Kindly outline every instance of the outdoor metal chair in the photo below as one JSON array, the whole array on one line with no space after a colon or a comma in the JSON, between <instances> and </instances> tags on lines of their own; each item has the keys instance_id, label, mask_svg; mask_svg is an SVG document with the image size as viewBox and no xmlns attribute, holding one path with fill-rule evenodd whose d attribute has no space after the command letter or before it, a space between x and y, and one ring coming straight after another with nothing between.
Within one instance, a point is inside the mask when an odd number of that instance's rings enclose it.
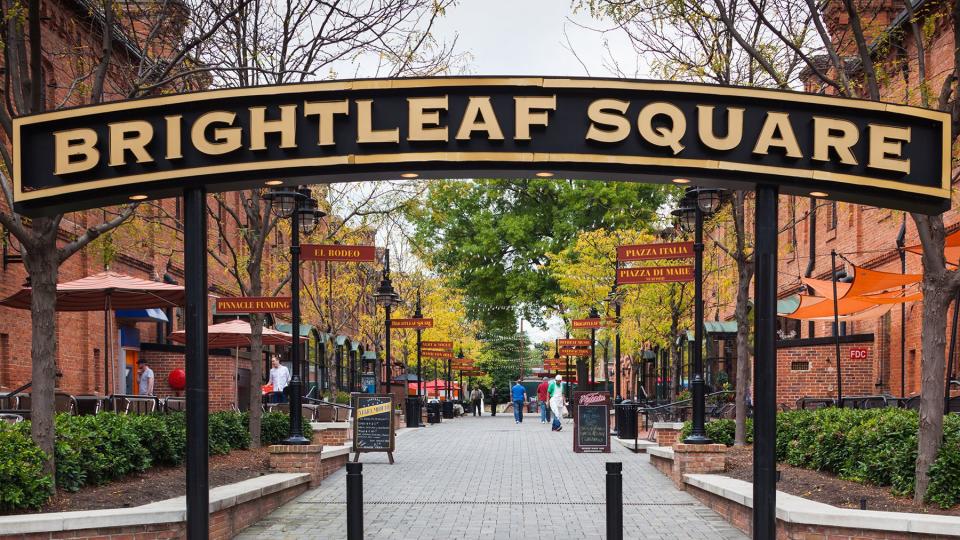
<instances>
[{"instance_id":1,"label":"outdoor metal chair","mask_svg":"<svg viewBox=\"0 0 960 540\"><path fill-rule=\"evenodd\" d=\"M17 400L16 404L15 409L24 410L30 410L32 403L31 399L31 395L26 393L22 393L17 395L11 396Z\"/></svg>"},{"instance_id":2,"label":"outdoor metal chair","mask_svg":"<svg viewBox=\"0 0 960 540\"><path fill-rule=\"evenodd\" d=\"M116 394L110 396L110 409L119 414L131 414L140 415L153 413L157 410L158 399L154 397L148 396L120 395Z\"/></svg>"},{"instance_id":3,"label":"outdoor metal chair","mask_svg":"<svg viewBox=\"0 0 960 540\"><path fill-rule=\"evenodd\" d=\"M74 414L79 415L94 415L99 413L103 407L103 398L96 396L74 396L75 410Z\"/></svg>"},{"instance_id":4,"label":"outdoor metal chair","mask_svg":"<svg viewBox=\"0 0 960 540\"><path fill-rule=\"evenodd\" d=\"M903 408L908 409L915 410L919 410L920 406L920 396L913 396L905 400L902 404Z\"/></svg>"},{"instance_id":5,"label":"outdoor metal chair","mask_svg":"<svg viewBox=\"0 0 960 540\"><path fill-rule=\"evenodd\" d=\"M4 422L10 424L16 424L24 420L23 416L18 414L8 413L0 413L0 422Z\"/></svg>"},{"instance_id":6,"label":"outdoor metal chair","mask_svg":"<svg viewBox=\"0 0 960 540\"><path fill-rule=\"evenodd\" d=\"M181 412L186 410L186 399L183 397L169 397L163 400L163 408L165 412Z\"/></svg>"},{"instance_id":7,"label":"outdoor metal chair","mask_svg":"<svg viewBox=\"0 0 960 540\"><path fill-rule=\"evenodd\" d=\"M76 414L76 403L73 396L69 394L60 392L56 392L54 396L54 407L55 413L67 413L72 415Z\"/></svg>"},{"instance_id":8,"label":"outdoor metal chair","mask_svg":"<svg viewBox=\"0 0 960 540\"><path fill-rule=\"evenodd\" d=\"M956 396L949 399L947 410L950 413L960 413L960 396Z\"/></svg>"}]
</instances>

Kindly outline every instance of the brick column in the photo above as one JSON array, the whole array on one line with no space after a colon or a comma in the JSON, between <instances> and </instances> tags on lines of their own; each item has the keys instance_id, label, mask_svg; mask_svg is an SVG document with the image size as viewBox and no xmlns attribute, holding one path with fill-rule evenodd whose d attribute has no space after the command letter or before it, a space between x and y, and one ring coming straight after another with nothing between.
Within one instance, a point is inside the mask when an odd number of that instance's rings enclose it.
<instances>
[{"instance_id":1,"label":"brick column","mask_svg":"<svg viewBox=\"0 0 960 540\"><path fill-rule=\"evenodd\" d=\"M725 472L725 460L726 446L722 444L686 444L681 442L673 445L674 456L672 472L672 478L676 487L682 490L686 488L683 479L684 474L703 474Z\"/></svg>"},{"instance_id":2,"label":"brick column","mask_svg":"<svg viewBox=\"0 0 960 540\"><path fill-rule=\"evenodd\" d=\"M683 423L679 422L655 422L653 426L656 431L656 441L659 446L669 447L670 446L674 446L678 439L683 427Z\"/></svg>"},{"instance_id":3,"label":"brick column","mask_svg":"<svg viewBox=\"0 0 960 540\"><path fill-rule=\"evenodd\" d=\"M322 445L311 444L309 445L273 445L269 447L270 459L270 468L272 472L283 473L307 473L311 475L310 487L313 488L320 485L322 477L321 455Z\"/></svg>"}]
</instances>

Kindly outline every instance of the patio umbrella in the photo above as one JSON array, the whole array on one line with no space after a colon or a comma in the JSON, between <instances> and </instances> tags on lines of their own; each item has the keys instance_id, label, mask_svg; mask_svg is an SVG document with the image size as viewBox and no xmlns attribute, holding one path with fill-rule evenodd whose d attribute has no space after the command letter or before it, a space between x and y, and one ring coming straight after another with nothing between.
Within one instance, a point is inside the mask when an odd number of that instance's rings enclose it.
<instances>
[{"instance_id":1,"label":"patio umbrella","mask_svg":"<svg viewBox=\"0 0 960 540\"><path fill-rule=\"evenodd\" d=\"M232 320L212 325L207 328L208 337L207 342L209 348L231 348L248 347L251 343L252 330L249 322L242 320ZM266 346L277 345L290 345L292 336L287 333L268 328L262 328L262 345ZM169 336L172 341L179 343L186 343L186 332L182 330L173 333ZM300 337L301 341L306 341L307 337Z\"/></svg>"},{"instance_id":2,"label":"patio umbrella","mask_svg":"<svg viewBox=\"0 0 960 540\"><path fill-rule=\"evenodd\" d=\"M108 314L115 309L141 309L175 307L184 305L185 293L182 286L146 280L115 272L106 271L97 274L57 285L55 310L65 312L95 311L104 310L105 338L104 350L106 355L105 370L104 391L108 393L109 383L109 374L112 368L116 372L112 335L113 329ZM24 287L17 293L1 301L0 305L21 309L30 309L31 305L32 291L31 287Z\"/></svg>"}]
</instances>

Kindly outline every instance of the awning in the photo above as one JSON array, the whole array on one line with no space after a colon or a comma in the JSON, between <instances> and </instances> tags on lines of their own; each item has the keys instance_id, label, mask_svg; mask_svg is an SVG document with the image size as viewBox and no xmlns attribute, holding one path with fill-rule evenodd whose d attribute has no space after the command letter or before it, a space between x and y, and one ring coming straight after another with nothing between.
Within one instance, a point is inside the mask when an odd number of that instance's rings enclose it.
<instances>
[{"instance_id":1,"label":"awning","mask_svg":"<svg viewBox=\"0 0 960 540\"><path fill-rule=\"evenodd\" d=\"M362 356L362 360L376 360L377 358L375 352L371 351L365 351Z\"/></svg>"},{"instance_id":2,"label":"awning","mask_svg":"<svg viewBox=\"0 0 960 540\"><path fill-rule=\"evenodd\" d=\"M292 323L279 322L275 324L275 329L282 332L289 334L291 333ZM308 324L300 324L300 337L308 337L310 333L314 327Z\"/></svg>"},{"instance_id":3,"label":"awning","mask_svg":"<svg viewBox=\"0 0 960 540\"><path fill-rule=\"evenodd\" d=\"M706 333L737 333L737 321L704 321L704 329Z\"/></svg>"},{"instance_id":4,"label":"awning","mask_svg":"<svg viewBox=\"0 0 960 540\"><path fill-rule=\"evenodd\" d=\"M344 346L347 340L349 339L348 336L343 335L339 335L334 338L335 345L338 346Z\"/></svg>"},{"instance_id":5,"label":"awning","mask_svg":"<svg viewBox=\"0 0 960 540\"><path fill-rule=\"evenodd\" d=\"M115 311L115 316L119 319L130 321L145 322L169 322L169 320L162 309L154 308L145 308L147 309L131 310L119 310Z\"/></svg>"},{"instance_id":6,"label":"awning","mask_svg":"<svg viewBox=\"0 0 960 540\"><path fill-rule=\"evenodd\" d=\"M945 238L944 247L944 256L948 267L955 268L960 262L960 230L953 232ZM906 247L904 250L920 255L924 252L921 244Z\"/></svg>"}]
</instances>

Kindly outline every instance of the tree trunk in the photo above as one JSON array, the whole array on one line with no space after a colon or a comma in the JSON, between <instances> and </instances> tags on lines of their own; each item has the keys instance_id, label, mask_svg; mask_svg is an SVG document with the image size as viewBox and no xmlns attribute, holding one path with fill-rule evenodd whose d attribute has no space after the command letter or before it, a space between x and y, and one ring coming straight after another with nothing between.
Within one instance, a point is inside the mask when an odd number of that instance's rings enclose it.
<instances>
[{"instance_id":1,"label":"tree trunk","mask_svg":"<svg viewBox=\"0 0 960 540\"><path fill-rule=\"evenodd\" d=\"M31 434L34 441L49 457L44 463L44 472L55 475L54 445L55 441L54 416L54 396L56 381L57 336L56 329L56 286L58 277L59 257L56 242L56 226L50 223L50 218L36 218L32 225L35 231L46 231L34 237L34 244L24 251L24 262L29 275L32 290L31 305L31 319L32 339L31 348L32 370L31 413ZM105 350L103 358L109 359Z\"/></svg>"},{"instance_id":2,"label":"tree trunk","mask_svg":"<svg viewBox=\"0 0 960 540\"><path fill-rule=\"evenodd\" d=\"M915 501L920 502L924 500L929 482L929 469L935 459L942 442L944 413L944 388L947 317L949 307L953 294L953 290L944 278L945 270L938 272L929 272L926 268L922 284L923 296L923 319L921 337L922 360L921 365L921 388L919 418L918 452L915 471Z\"/></svg>"},{"instance_id":3,"label":"tree trunk","mask_svg":"<svg viewBox=\"0 0 960 540\"><path fill-rule=\"evenodd\" d=\"M746 444L746 415L747 411L746 402L752 379L751 349L749 340L750 324L748 313L748 305L751 281L753 274L753 266L751 262L740 260L738 264L738 272L737 295L735 310L735 317L737 324L737 334L736 338L737 352L737 373L735 401L736 414L735 427L735 446L741 446Z\"/></svg>"},{"instance_id":4,"label":"tree trunk","mask_svg":"<svg viewBox=\"0 0 960 540\"><path fill-rule=\"evenodd\" d=\"M262 409L262 393L261 386L263 379L262 336L263 322L263 316L259 314L250 314L251 335L250 358L251 363L249 397L250 408L249 413L249 431L251 439L250 444L252 448L260 448Z\"/></svg>"}]
</instances>

